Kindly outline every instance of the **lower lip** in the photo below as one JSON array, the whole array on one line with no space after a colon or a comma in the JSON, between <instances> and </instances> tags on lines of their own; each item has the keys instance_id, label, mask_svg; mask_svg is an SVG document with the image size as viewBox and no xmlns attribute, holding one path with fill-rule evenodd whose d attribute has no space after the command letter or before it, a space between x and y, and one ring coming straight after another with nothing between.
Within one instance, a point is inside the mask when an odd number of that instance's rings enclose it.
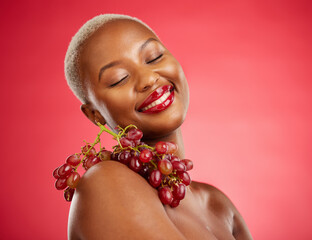
<instances>
[{"instance_id":1,"label":"lower lip","mask_svg":"<svg viewBox=\"0 0 312 240\"><path fill-rule=\"evenodd\" d=\"M143 113L149 113L149 114L162 112L163 111L167 109L172 103L174 100L174 91L172 91L169 96L164 102L153 107L142 112Z\"/></svg>"}]
</instances>

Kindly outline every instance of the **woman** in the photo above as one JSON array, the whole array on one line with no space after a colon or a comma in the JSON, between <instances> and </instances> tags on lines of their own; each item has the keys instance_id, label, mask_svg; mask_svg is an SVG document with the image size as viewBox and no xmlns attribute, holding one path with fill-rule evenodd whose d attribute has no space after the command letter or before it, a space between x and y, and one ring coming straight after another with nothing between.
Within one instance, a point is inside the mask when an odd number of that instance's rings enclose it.
<instances>
[{"instance_id":1,"label":"woman","mask_svg":"<svg viewBox=\"0 0 312 240\"><path fill-rule=\"evenodd\" d=\"M94 123L107 124L112 130L119 124L122 128L132 123L144 132L143 141L152 146L159 141L173 141L179 146L176 154L180 159L184 158L184 146L180 127L185 118L189 102L188 85L182 69L178 62L165 47L153 31L146 25L137 19L121 15L100 15L86 23L73 38L66 55L65 64L66 78L71 88L82 103L81 110ZM193 239L252 239L242 217L228 198L217 189L209 185L193 181L187 188L186 197L176 209L161 205L157 192L139 175L130 170L124 165L114 161L105 161L93 167L84 175L79 184L72 202L69 217L69 239L76 239L174 239L178 240Z\"/></svg>"}]
</instances>

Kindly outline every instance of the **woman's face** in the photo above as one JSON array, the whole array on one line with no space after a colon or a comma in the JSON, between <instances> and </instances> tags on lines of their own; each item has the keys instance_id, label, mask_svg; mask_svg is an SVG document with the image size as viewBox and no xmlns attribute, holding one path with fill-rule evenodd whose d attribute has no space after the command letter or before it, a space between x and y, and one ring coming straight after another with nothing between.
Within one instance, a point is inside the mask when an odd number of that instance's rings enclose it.
<instances>
[{"instance_id":1,"label":"woman's face","mask_svg":"<svg viewBox=\"0 0 312 240\"><path fill-rule=\"evenodd\" d=\"M116 20L106 24L95 33L87 42L82 49L80 57L80 72L86 88L86 93L92 110L96 110L102 115L106 122L112 129L118 125L122 127L133 124L143 131L145 138L150 139L168 135L177 129L183 122L185 118L189 101L188 85L181 66L155 35L147 28L139 23L129 20Z\"/></svg>"}]
</instances>

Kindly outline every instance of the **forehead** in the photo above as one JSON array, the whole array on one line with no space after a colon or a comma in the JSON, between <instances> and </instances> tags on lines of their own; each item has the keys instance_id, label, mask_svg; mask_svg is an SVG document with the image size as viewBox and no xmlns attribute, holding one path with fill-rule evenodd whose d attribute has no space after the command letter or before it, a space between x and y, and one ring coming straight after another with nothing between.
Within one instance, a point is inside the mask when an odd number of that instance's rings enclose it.
<instances>
[{"instance_id":1,"label":"forehead","mask_svg":"<svg viewBox=\"0 0 312 240\"><path fill-rule=\"evenodd\" d=\"M81 63L86 64L88 61L88 65L95 61L105 62L115 60L117 60L113 58L117 58L123 55L130 54L138 49L143 42L152 37L158 39L156 35L152 31L142 24L133 20L120 19L109 22L105 24L92 35L86 42L81 51Z\"/></svg>"}]
</instances>

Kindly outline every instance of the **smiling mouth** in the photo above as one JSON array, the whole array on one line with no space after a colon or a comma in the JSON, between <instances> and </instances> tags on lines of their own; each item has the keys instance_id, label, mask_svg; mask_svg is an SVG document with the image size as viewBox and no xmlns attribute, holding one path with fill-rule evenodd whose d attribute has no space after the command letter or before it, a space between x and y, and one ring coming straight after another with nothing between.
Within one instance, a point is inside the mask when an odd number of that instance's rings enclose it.
<instances>
[{"instance_id":1,"label":"smiling mouth","mask_svg":"<svg viewBox=\"0 0 312 240\"><path fill-rule=\"evenodd\" d=\"M146 113L157 113L163 111L169 107L172 103L174 99L174 90L173 86L169 85L165 85L156 89L155 91L151 93L141 105L138 110L139 112Z\"/></svg>"}]
</instances>

